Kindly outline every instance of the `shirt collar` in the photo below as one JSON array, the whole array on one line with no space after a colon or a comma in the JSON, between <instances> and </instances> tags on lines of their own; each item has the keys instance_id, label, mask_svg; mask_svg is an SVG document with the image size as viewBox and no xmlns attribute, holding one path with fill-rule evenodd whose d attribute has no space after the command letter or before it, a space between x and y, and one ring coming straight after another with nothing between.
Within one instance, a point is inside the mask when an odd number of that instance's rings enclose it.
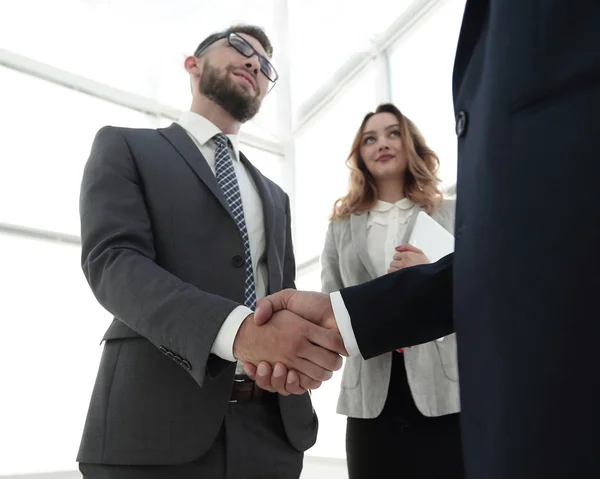
<instances>
[{"instance_id":1,"label":"shirt collar","mask_svg":"<svg viewBox=\"0 0 600 479\"><path fill-rule=\"evenodd\" d=\"M403 198L397 202L391 203L380 200L373 206L372 210L380 212L386 212L390 210L395 207L401 210L409 210L416 206L414 202L407 198Z\"/></svg>"},{"instance_id":2,"label":"shirt collar","mask_svg":"<svg viewBox=\"0 0 600 479\"><path fill-rule=\"evenodd\" d=\"M209 120L194 112L188 111L181 114L177 122L182 127L202 146L203 146L213 138L216 134L221 133L220 129ZM226 134L232 145L235 161L240 159L238 135Z\"/></svg>"}]
</instances>

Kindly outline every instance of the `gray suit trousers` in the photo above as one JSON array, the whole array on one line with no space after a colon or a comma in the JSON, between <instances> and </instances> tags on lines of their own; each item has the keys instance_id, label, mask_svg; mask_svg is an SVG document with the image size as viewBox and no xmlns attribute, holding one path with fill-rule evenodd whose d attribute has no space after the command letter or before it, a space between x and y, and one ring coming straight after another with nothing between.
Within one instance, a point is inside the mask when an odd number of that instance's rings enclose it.
<instances>
[{"instance_id":1,"label":"gray suit trousers","mask_svg":"<svg viewBox=\"0 0 600 479\"><path fill-rule=\"evenodd\" d=\"M130 466L80 463L80 469L85 479L255 479L298 479L302 469L303 454L292 447L284 431L277 399L275 395L262 402L230 403L219 434L210 449L202 456L188 464L162 466Z\"/></svg>"}]
</instances>

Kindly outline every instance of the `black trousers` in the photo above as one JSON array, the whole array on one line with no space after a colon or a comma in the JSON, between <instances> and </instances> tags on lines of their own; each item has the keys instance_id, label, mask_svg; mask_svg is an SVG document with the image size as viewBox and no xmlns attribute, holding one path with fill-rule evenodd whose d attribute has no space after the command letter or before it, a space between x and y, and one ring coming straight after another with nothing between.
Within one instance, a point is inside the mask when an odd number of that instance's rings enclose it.
<instances>
[{"instance_id":1,"label":"black trousers","mask_svg":"<svg viewBox=\"0 0 600 479\"><path fill-rule=\"evenodd\" d=\"M417 408L411 395L405 370L403 354L393 353L392 370L389 391L383 411L377 418L369 419L348 418L347 423L346 442L347 460L350 479L396 478L401 479L461 479L465 477L462 456L459 421L459 414L430 418L422 415Z\"/></svg>"},{"instance_id":2,"label":"black trousers","mask_svg":"<svg viewBox=\"0 0 600 479\"><path fill-rule=\"evenodd\" d=\"M265 402L230 403L223 425L217 438L208 452L191 463L182 465L148 466L127 466L81 463L79 467L85 479L298 479L302 470L303 454L291 446L284 431L277 399L275 395Z\"/></svg>"}]
</instances>

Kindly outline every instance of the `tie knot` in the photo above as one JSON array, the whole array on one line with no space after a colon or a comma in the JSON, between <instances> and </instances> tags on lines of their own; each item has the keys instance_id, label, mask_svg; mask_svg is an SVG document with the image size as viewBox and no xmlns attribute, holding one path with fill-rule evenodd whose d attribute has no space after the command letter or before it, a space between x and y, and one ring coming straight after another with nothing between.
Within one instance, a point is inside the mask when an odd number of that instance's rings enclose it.
<instances>
[{"instance_id":1,"label":"tie knot","mask_svg":"<svg viewBox=\"0 0 600 479\"><path fill-rule=\"evenodd\" d=\"M226 148L228 145L228 139L223 133L219 133L215 135L212 138L218 148Z\"/></svg>"}]
</instances>

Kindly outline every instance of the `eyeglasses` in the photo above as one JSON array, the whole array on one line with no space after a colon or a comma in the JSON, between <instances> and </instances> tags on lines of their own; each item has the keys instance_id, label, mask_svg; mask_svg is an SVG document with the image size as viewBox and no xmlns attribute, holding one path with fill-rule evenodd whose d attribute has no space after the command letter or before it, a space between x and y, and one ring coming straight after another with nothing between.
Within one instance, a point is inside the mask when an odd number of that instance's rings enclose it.
<instances>
[{"instance_id":1,"label":"eyeglasses","mask_svg":"<svg viewBox=\"0 0 600 479\"><path fill-rule=\"evenodd\" d=\"M270 82L274 83L278 80L278 75L275 69L268 59L255 50L253 46L241 36L233 32L222 35L218 37L210 44L206 45L201 49L195 52L194 56L198 57L211 45L220 39L227 38L229 45L245 57L250 58L255 55L258 57L261 71L267 78Z\"/></svg>"}]
</instances>

